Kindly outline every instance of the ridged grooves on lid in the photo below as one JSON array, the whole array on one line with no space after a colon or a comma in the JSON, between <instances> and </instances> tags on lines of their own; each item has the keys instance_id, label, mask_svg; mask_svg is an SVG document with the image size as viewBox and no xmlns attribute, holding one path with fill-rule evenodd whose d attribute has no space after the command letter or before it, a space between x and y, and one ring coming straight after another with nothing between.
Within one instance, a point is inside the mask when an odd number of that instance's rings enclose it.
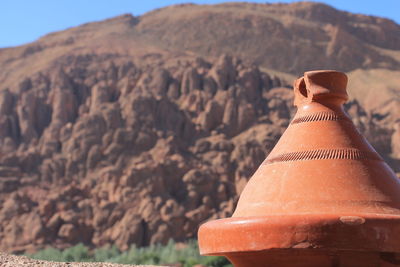
<instances>
[{"instance_id":1,"label":"ridged grooves on lid","mask_svg":"<svg viewBox=\"0 0 400 267\"><path fill-rule=\"evenodd\" d=\"M320 113L316 113L303 116L296 118L291 122L291 124L295 124L307 122L318 121L332 121L345 120L350 121L349 119L344 116L336 114L337 113L331 112L318 112Z\"/></svg>"},{"instance_id":2,"label":"ridged grooves on lid","mask_svg":"<svg viewBox=\"0 0 400 267\"><path fill-rule=\"evenodd\" d=\"M356 149L319 149L315 150L302 151L286 153L265 160L263 164L270 164L278 162L294 161L305 160L333 159L338 159L361 160L377 160L382 161L382 158L375 152L367 151L363 151Z\"/></svg>"}]
</instances>

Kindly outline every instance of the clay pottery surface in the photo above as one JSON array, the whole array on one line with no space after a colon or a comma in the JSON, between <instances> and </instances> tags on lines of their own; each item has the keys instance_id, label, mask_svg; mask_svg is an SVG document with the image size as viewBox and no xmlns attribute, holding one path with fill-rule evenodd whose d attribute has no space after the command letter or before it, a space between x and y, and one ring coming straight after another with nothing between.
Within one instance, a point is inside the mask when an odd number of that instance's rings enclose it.
<instances>
[{"instance_id":1,"label":"clay pottery surface","mask_svg":"<svg viewBox=\"0 0 400 267\"><path fill-rule=\"evenodd\" d=\"M236 266L400 266L400 182L394 173L373 148L358 131L344 110L343 105L347 99L346 87L347 79L346 74L336 71L313 71L305 73L303 77L294 82L295 101L298 111L288 127L274 148L249 181L241 195L236 209L232 217L208 222L201 226L198 235L201 255L224 255Z\"/></svg>"}]
</instances>

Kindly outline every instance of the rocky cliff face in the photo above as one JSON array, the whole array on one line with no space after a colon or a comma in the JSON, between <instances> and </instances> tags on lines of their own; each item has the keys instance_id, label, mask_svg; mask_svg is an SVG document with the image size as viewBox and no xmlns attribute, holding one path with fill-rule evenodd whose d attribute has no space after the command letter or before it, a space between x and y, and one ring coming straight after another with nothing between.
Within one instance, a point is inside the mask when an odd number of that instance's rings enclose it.
<instances>
[{"instance_id":1,"label":"rocky cliff face","mask_svg":"<svg viewBox=\"0 0 400 267\"><path fill-rule=\"evenodd\" d=\"M399 88L391 87L400 68L397 58L400 49L398 37L399 26L387 20L345 13L320 4L303 3L290 5L229 4L213 6L182 5L155 11L138 18L127 15L106 21L89 24L46 36L37 42L25 46L0 50L0 81L4 89L0 93L0 249L7 251L29 251L49 245L63 247L81 242L91 246L116 245L123 250L134 244L139 246L168 241L171 237L179 242L195 237L198 225L204 220L228 216L232 213L238 196L249 178L271 149L286 127L294 111L291 87L292 72L319 66L351 70L359 66L365 68L350 73L355 77L364 77L366 71L373 73L367 77L379 76L379 71L371 68L384 66L391 69L392 76L383 76L388 86L382 88L386 98L374 98L382 103L371 108L363 105L367 100L360 97L352 100L346 106L356 125L397 171L400 167L400 131L396 125L399 113L387 111L387 97L395 106ZM258 36L271 33L263 44L270 50L257 50ZM256 30L244 38L239 28ZM308 40L287 41L300 34ZM313 28L317 22L327 26L323 30ZM230 41L222 45L219 41L222 37ZM237 37L225 38L234 30ZM325 49L321 59L317 49ZM362 50L350 49L361 44ZM203 39L205 33L216 35ZM200 21L205 28L196 28ZM286 54L291 49L298 54ZM216 41L207 47L208 40ZM362 82L356 91L365 87ZM170 19L165 14L175 14ZM332 32L332 40L326 38Z\"/></svg>"}]
</instances>

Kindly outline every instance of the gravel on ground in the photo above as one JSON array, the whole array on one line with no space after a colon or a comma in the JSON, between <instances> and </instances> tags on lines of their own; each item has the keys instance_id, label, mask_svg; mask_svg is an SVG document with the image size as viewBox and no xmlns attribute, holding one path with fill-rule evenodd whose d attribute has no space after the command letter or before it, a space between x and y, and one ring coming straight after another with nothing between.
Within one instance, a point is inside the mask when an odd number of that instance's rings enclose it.
<instances>
[{"instance_id":1,"label":"gravel on ground","mask_svg":"<svg viewBox=\"0 0 400 267\"><path fill-rule=\"evenodd\" d=\"M142 265L130 265L118 264L108 263L94 262L90 263L86 262L56 262L37 260L31 259L25 256L17 256L4 253L0 252L0 267L156 267L158 266Z\"/></svg>"}]
</instances>

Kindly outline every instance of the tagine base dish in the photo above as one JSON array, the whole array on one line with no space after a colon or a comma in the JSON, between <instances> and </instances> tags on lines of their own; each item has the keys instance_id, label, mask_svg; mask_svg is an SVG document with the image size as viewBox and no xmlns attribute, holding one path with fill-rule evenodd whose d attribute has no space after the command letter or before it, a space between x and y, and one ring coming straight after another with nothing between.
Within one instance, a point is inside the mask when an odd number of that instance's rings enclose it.
<instances>
[{"instance_id":1,"label":"tagine base dish","mask_svg":"<svg viewBox=\"0 0 400 267\"><path fill-rule=\"evenodd\" d=\"M275 249L253 252L231 253L226 256L234 265L236 267L244 267L248 266L261 267L391 267L400 266L400 253L382 252L358 251L354 251L319 249L302 249Z\"/></svg>"},{"instance_id":2,"label":"tagine base dish","mask_svg":"<svg viewBox=\"0 0 400 267\"><path fill-rule=\"evenodd\" d=\"M397 249L399 240L395 237L400 236L400 216L384 214L350 214L341 216L325 214L300 214L298 215L277 215L258 217L236 217L217 220L208 222L202 225L199 230L199 243L202 255L222 255L228 258L236 267L247 266L400 266L400 253ZM263 261L269 263L264 265Z\"/></svg>"}]
</instances>

